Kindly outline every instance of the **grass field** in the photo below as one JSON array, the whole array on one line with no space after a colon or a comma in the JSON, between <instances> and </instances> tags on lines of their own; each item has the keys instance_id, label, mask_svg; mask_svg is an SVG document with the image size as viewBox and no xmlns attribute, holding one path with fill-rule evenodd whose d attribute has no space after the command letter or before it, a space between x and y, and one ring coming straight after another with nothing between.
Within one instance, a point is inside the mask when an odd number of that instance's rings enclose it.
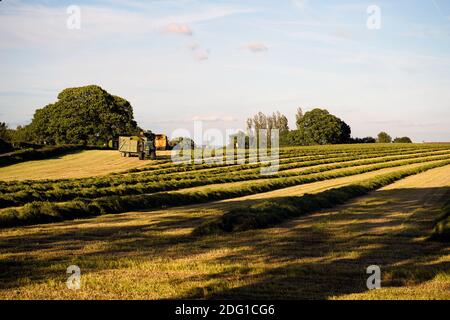
<instances>
[{"instance_id":1,"label":"grass field","mask_svg":"<svg viewBox=\"0 0 450 320\"><path fill-rule=\"evenodd\" d=\"M140 162L135 158L122 158L116 153L105 151L87 151L55 159L26 162L0 169L0 252L0 299L130 299L205 298L366 299L450 299L450 251L448 243L428 240L450 196L450 145L406 145L353 145L280 149L280 170L273 176L260 176L258 164L175 164L165 160ZM262 229L216 233L199 236L192 232L203 224L221 219L232 211L244 214L248 208L258 208L258 212L275 214L270 206L275 203L281 204L281 215ZM384 181L381 187L363 196L351 197L344 205L337 199L327 203L326 209L304 211L298 208L285 208L296 214L289 217L283 215L283 204L316 196L320 199L327 190L357 186L370 181ZM369 291L366 286L366 268L374 263L382 269L382 289ZM66 267L78 264L82 274L82 290L66 289Z\"/></svg>"},{"instance_id":2,"label":"grass field","mask_svg":"<svg viewBox=\"0 0 450 320\"><path fill-rule=\"evenodd\" d=\"M29 161L0 168L0 180L6 181L17 180L25 180L60 179L89 177L102 175L134 168L146 167L151 161L141 162L138 158L134 157L129 158L117 157L117 151L101 150L90 150L70 154L59 157L53 159ZM159 152L166 156L168 152Z\"/></svg>"}]
</instances>

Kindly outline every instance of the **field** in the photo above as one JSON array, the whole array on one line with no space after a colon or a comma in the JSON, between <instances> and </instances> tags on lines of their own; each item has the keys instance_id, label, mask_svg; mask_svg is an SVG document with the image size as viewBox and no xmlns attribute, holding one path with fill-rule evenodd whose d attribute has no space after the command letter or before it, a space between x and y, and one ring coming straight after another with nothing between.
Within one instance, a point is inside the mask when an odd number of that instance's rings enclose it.
<instances>
[{"instance_id":1,"label":"field","mask_svg":"<svg viewBox=\"0 0 450 320\"><path fill-rule=\"evenodd\" d=\"M280 165L277 175L260 175L260 164L226 164L222 163L174 164L166 157L156 161L140 161L135 158L121 158L117 153L108 151L86 151L55 159L32 161L0 168L0 246L0 299L156 299L179 298L372 299L450 299L450 250L442 235L449 231L444 228L436 235L436 224L450 198L450 145L404 144L378 144L288 148L280 149ZM368 291L366 267L379 264L382 271L382 289ZM81 290L69 290L66 286L66 270L71 264L81 267Z\"/></svg>"},{"instance_id":2,"label":"field","mask_svg":"<svg viewBox=\"0 0 450 320\"><path fill-rule=\"evenodd\" d=\"M135 157L127 158L117 157L117 152L108 150L100 151L96 150L87 151L70 154L45 160L39 160L24 162L0 168L0 180L6 181L17 180L24 180L28 179L32 180L53 179L80 178L103 175L128 169L141 167L146 165L141 162Z\"/></svg>"}]
</instances>

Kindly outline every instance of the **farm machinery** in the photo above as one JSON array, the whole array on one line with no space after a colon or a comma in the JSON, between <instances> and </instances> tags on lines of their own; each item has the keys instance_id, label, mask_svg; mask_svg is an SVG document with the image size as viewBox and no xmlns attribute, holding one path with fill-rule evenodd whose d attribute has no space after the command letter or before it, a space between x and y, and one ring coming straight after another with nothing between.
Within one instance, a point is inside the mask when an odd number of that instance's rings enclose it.
<instances>
[{"instance_id":1,"label":"farm machinery","mask_svg":"<svg viewBox=\"0 0 450 320\"><path fill-rule=\"evenodd\" d=\"M118 149L122 156L125 157L138 156L140 160L149 159L156 159L156 155L155 136L151 131L142 132L136 136L119 136L118 143Z\"/></svg>"}]
</instances>

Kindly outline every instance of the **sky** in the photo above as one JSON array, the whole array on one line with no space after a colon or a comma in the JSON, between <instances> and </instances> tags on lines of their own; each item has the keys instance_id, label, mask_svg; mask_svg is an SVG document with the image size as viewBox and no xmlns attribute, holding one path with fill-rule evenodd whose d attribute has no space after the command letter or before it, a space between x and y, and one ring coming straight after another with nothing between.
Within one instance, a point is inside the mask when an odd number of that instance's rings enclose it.
<instances>
[{"instance_id":1,"label":"sky","mask_svg":"<svg viewBox=\"0 0 450 320\"><path fill-rule=\"evenodd\" d=\"M0 119L13 127L30 123L35 110L57 100L57 95L63 88L97 84L112 94L125 98L132 104L136 120L141 127L172 136L175 130L182 128L192 131L194 120L202 121L204 129L215 128L220 130L245 128L245 119L260 111L268 114L278 110L288 117L290 128L295 129L295 111L300 106L305 112L316 107L325 108L348 123L354 137L375 136L382 130L394 136L409 136L415 141L450 141L450 0L329 1L321 0L251 0L241 1L162 0L32 1L2 0L0 4Z\"/></svg>"}]
</instances>

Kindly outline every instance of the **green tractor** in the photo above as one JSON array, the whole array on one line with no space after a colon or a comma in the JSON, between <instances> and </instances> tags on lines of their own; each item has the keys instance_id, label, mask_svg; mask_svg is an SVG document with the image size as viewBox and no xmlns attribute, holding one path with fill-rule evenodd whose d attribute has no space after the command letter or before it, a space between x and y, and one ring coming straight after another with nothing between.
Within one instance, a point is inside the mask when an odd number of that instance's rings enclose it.
<instances>
[{"instance_id":1,"label":"green tractor","mask_svg":"<svg viewBox=\"0 0 450 320\"><path fill-rule=\"evenodd\" d=\"M119 136L118 149L122 156L125 157L138 156L140 160L149 159L156 159L155 135L150 131L142 132L137 136Z\"/></svg>"}]
</instances>

